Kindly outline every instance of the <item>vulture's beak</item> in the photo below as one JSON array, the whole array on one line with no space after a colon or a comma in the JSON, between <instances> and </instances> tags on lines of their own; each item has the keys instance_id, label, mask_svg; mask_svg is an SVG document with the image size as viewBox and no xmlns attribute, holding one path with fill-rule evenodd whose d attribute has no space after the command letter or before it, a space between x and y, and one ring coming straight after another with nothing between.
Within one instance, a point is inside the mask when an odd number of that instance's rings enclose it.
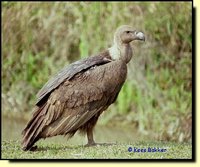
<instances>
[{"instance_id":1,"label":"vulture's beak","mask_svg":"<svg viewBox=\"0 0 200 167\"><path fill-rule=\"evenodd\" d=\"M135 35L135 40L140 40L145 41L145 37L144 33L136 31L135 30L134 37Z\"/></svg>"}]
</instances>

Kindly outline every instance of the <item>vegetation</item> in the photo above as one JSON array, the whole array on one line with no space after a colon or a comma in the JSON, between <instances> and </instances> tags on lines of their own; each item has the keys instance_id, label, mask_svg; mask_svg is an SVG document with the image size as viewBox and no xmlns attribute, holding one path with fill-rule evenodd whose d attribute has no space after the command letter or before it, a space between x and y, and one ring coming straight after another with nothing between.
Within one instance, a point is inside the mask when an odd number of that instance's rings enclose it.
<instances>
[{"instance_id":1,"label":"vegetation","mask_svg":"<svg viewBox=\"0 0 200 167\"><path fill-rule=\"evenodd\" d=\"M115 104L110 107L103 115L101 119L102 124L110 123L114 119L111 124L130 124L135 126L140 133L147 135L153 135L155 139L161 140L180 141L191 141L191 130L192 116L191 112L192 102L192 96L191 92L192 88L192 42L191 21L192 6L191 2L182 2L184 3L173 2L92 2L2 2L2 58L3 62L2 67L2 110L5 115L16 113L31 113L35 100L35 96L38 91L47 80L60 69L67 64L84 57L97 53L103 49L111 46L113 38L113 34L117 27L123 24L128 24L145 33L146 37L146 43L135 43L134 48L135 55L129 66L128 78ZM94 153L98 157L102 156L100 151L88 153L91 148L85 149L78 147L77 149L84 153L79 156L90 158ZM126 154L127 145L119 145L121 152L109 152L111 158L116 155L121 158ZM58 150L61 146L57 145L49 157L62 154ZM17 143L16 147L12 148L17 150L16 155L12 154L13 158L17 155L22 154ZM47 156L47 151L38 155L31 155L37 158ZM5 147L3 149L13 145L15 141L3 143ZM139 154L129 154L130 157L141 158ZM173 153L166 154L166 157L175 157ZM6 157L10 154L9 150L2 155ZM175 145L173 149L179 149L179 145ZM105 147L96 148L104 150ZM73 148L74 154L77 154L75 149ZM73 153L70 157L76 157ZM185 157L181 153L179 157ZM151 158L151 153L147 157ZM109 151L109 146L106 150Z\"/></svg>"},{"instance_id":2,"label":"vegetation","mask_svg":"<svg viewBox=\"0 0 200 167\"><path fill-rule=\"evenodd\" d=\"M191 144L187 143L183 144L179 144L172 142L165 143L161 142L141 142L124 144L120 143L115 144L111 145L100 145L93 147L85 147L81 145L73 145L67 146L62 144L48 143L48 144L41 142L38 146L38 150L33 152L28 151L26 152L22 151L21 146L19 141L11 140L13 141L3 141L2 146L2 158L5 159L27 159L25 158L32 159L95 159L93 158L102 159L192 159ZM156 150L161 149L165 152L148 152L148 148L154 149L156 145ZM146 149L146 152L134 152L134 147L138 149Z\"/></svg>"}]
</instances>

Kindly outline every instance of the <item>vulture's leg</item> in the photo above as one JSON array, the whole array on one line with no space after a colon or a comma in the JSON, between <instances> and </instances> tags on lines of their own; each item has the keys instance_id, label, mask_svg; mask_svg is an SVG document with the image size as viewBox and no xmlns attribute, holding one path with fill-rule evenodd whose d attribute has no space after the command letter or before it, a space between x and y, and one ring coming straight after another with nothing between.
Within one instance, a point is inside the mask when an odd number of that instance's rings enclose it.
<instances>
[{"instance_id":1,"label":"vulture's leg","mask_svg":"<svg viewBox=\"0 0 200 167\"><path fill-rule=\"evenodd\" d=\"M87 130L87 134L88 142L86 146L92 146L96 145L96 144L93 137L93 126L92 128L88 128Z\"/></svg>"},{"instance_id":2,"label":"vulture's leg","mask_svg":"<svg viewBox=\"0 0 200 167\"><path fill-rule=\"evenodd\" d=\"M88 143L84 146L93 146L97 145L94 140L93 135L93 130L97 122L98 118L100 114L99 112L98 114L91 118L87 125L86 125L85 129L87 132Z\"/></svg>"}]
</instances>

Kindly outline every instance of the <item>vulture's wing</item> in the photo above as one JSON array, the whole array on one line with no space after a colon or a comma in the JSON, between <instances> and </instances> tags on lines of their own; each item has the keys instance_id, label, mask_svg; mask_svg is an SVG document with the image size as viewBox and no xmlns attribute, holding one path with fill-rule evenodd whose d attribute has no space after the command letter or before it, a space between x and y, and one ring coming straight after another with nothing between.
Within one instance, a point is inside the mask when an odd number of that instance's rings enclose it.
<instances>
[{"instance_id":1,"label":"vulture's wing","mask_svg":"<svg viewBox=\"0 0 200 167\"><path fill-rule=\"evenodd\" d=\"M105 64L111 61L109 55L107 51L103 52L97 56L92 56L75 62L65 67L61 70L46 83L37 94L37 100L36 105L39 105L40 103L46 96L50 95L50 93L62 83L66 80L68 80L72 79L75 75L84 70L86 70L91 67L95 65Z\"/></svg>"},{"instance_id":2,"label":"vulture's wing","mask_svg":"<svg viewBox=\"0 0 200 167\"><path fill-rule=\"evenodd\" d=\"M42 106L37 108L32 118L26 127L23 132L23 145L24 149L30 148L39 138L43 138L51 136L66 134L73 135L77 130L89 125L94 119L92 118L98 117L110 104L114 102L126 78L127 68L125 64L118 60L98 66L96 66L85 71L81 72L75 76L70 80L64 81L58 88L53 91L46 102Z\"/></svg>"},{"instance_id":3,"label":"vulture's wing","mask_svg":"<svg viewBox=\"0 0 200 167\"><path fill-rule=\"evenodd\" d=\"M54 120L43 129L42 136L45 137L67 134L68 133L72 133L80 128L85 125L88 121L91 122L92 117L98 117L102 111L104 111L110 104L114 102L126 78L126 65L122 65L120 61L112 61L112 62L99 66L95 67L84 72L79 75L75 76L71 81L66 81L55 90L51 95L47 103L49 103L50 107L58 104L64 107L61 109L62 113L61 116L55 120L51 115L56 115L57 111L56 107L48 111L45 119L49 121L50 120Z\"/></svg>"}]
</instances>

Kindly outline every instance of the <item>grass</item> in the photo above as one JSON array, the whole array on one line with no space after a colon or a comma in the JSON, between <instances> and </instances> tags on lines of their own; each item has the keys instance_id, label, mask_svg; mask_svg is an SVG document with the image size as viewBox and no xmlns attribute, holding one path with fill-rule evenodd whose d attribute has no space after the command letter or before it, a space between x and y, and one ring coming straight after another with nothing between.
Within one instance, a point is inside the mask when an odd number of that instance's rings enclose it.
<instances>
[{"instance_id":1,"label":"grass","mask_svg":"<svg viewBox=\"0 0 200 167\"><path fill-rule=\"evenodd\" d=\"M192 145L189 143L184 143L180 144L173 142L146 142L124 143L118 143L111 145L100 145L93 147L85 147L82 145L66 145L62 144L46 143L43 141L38 142L38 150L33 152L28 151L26 152L21 150L20 142L15 140L9 141L2 141L2 158L5 159L192 159ZM130 153L128 150L131 146L132 150L135 146L138 149L143 149L154 148L166 149L166 152L134 152L133 149Z\"/></svg>"}]
</instances>

